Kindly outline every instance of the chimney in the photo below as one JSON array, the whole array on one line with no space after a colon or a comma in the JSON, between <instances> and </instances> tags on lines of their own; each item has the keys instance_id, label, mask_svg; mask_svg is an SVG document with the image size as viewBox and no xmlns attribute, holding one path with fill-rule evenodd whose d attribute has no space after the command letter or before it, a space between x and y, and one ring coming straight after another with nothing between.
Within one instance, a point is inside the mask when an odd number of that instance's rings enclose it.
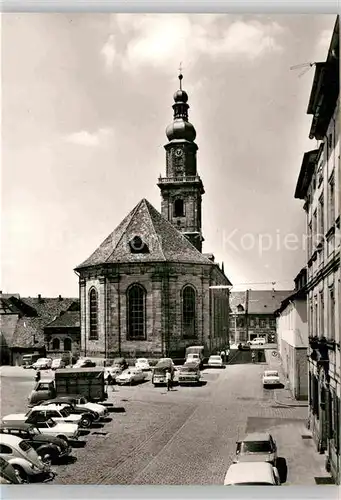
<instances>
[{"instance_id":1,"label":"chimney","mask_svg":"<svg viewBox=\"0 0 341 500\"><path fill-rule=\"evenodd\" d=\"M60 302L61 301L63 300L63 299L61 295L60 294L58 298Z\"/></svg>"},{"instance_id":2,"label":"chimney","mask_svg":"<svg viewBox=\"0 0 341 500\"><path fill-rule=\"evenodd\" d=\"M41 296L41 294L38 294L38 300L40 304L41 302L42 304L43 300Z\"/></svg>"}]
</instances>

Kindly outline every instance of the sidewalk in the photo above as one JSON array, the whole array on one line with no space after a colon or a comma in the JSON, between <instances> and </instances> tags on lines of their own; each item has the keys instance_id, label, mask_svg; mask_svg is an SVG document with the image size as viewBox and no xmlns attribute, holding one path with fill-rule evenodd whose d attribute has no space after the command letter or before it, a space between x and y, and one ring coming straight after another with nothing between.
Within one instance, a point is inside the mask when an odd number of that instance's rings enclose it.
<instances>
[{"instance_id":1,"label":"sidewalk","mask_svg":"<svg viewBox=\"0 0 341 500\"><path fill-rule=\"evenodd\" d=\"M275 390L275 400L278 405L287 406L304 407L308 407L308 401L303 401L297 400L293 397L289 388L286 383L286 379L279 356L273 356L272 354L273 350L265 350L265 354L266 362L270 368L278 371L281 378L283 382L284 388L279 390Z\"/></svg>"}]
</instances>

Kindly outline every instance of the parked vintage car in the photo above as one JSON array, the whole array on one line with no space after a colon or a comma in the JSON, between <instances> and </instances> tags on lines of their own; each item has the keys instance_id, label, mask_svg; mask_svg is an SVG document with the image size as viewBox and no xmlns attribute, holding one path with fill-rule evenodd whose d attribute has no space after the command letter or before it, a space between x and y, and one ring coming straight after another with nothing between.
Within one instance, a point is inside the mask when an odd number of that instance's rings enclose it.
<instances>
[{"instance_id":1,"label":"parked vintage car","mask_svg":"<svg viewBox=\"0 0 341 500\"><path fill-rule=\"evenodd\" d=\"M250 433L246 435L244 439L237 441L236 452L236 456L233 463L244 462L260 462L262 461L270 463L275 466L277 459L277 446L271 434L267 433Z\"/></svg>"},{"instance_id":2,"label":"parked vintage car","mask_svg":"<svg viewBox=\"0 0 341 500\"><path fill-rule=\"evenodd\" d=\"M273 386L279 386L280 384L280 379L278 371L274 370L266 370L263 375L262 378L262 383L264 387Z\"/></svg>"},{"instance_id":3,"label":"parked vintage car","mask_svg":"<svg viewBox=\"0 0 341 500\"><path fill-rule=\"evenodd\" d=\"M171 358L163 358L158 361L158 362L154 368L152 374L152 382L155 388L158 384L165 384L166 382L166 372L170 369L173 380L174 380L175 372L175 367L173 362Z\"/></svg>"},{"instance_id":4,"label":"parked vintage car","mask_svg":"<svg viewBox=\"0 0 341 500\"><path fill-rule=\"evenodd\" d=\"M146 377L146 375L143 371L136 368L129 368L121 373L120 375L116 377L116 383L121 385L126 384L132 384L144 381Z\"/></svg>"},{"instance_id":5,"label":"parked vintage car","mask_svg":"<svg viewBox=\"0 0 341 500\"><path fill-rule=\"evenodd\" d=\"M54 436L64 440L67 444L76 440L78 440L80 434L79 425L70 423L57 422L51 418L42 418L36 421L35 426L39 429L42 434L45 434L50 436Z\"/></svg>"},{"instance_id":6,"label":"parked vintage car","mask_svg":"<svg viewBox=\"0 0 341 500\"><path fill-rule=\"evenodd\" d=\"M230 466L225 476L224 482L224 486L280 486L281 484L277 468L266 462L256 462L248 463L243 462L241 463L235 463Z\"/></svg>"},{"instance_id":7,"label":"parked vintage car","mask_svg":"<svg viewBox=\"0 0 341 500\"><path fill-rule=\"evenodd\" d=\"M146 371L150 370L150 365L148 359L144 358L138 358L135 363L135 368L140 369L144 371Z\"/></svg>"},{"instance_id":8,"label":"parked vintage car","mask_svg":"<svg viewBox=\"0 0 341 500\"><path fill-rule=\"evenodd\" d=\"M25 414L23 413L12 414L7 416L3 418L3 421L7 420L30 423L35 423L36 421L48 418L53 418L56 422L71 423L79 425L83 428L83 419L82 415L74 414L71 413L66 405L59 406L55 405L36 405Z\"/></svg>"},{"instance_id":9,"label":"parked vintage car","mask_svg":"<svg viewBox=\"0 0 341 500\"><path fill-rule=\"evenodd\" d=\"M80 368L85 368L96 367L96 363L90 359L88 358L80 358L73 366L73 368L77 369Z\"/></svg>"},{"instance_id":10,"label":"parked vintage car","mask_svg":"<svg viewBox=\"0 0 341 500\"><path fill-rule=\"evenodd\" d=\"M64 360L61 358L56 358L52 360L51 369L53 370L65 368L66 364Z\"/></svg>"},{"instance_id":11,"label":"parked vintage car","mask_svg":"<svg viewBox=\"0 0 341 500\"><path fill-rule=\"evenodd\" d=\"M0 434L7 434L16 436L28 442L32 446L43 461L46 461L47 457L51 460L52 463L56 463L60 458L67 456L71 453L71 447L66 443L64 439L60 439L56 437L45 435L34 425L23 423L14 423L10 424L0 424Z\"/></svg>"},{"instance_id":12,"label":"parked vintage car","mask_svg":"<svg viewBox=\"0 0 341 500\"><path fill-rule=\"evenodd\" d=\"M246 343L239 343L238 346L238 350L245 351L250 351L251 349L250 344Z\"/></svg>"},{"instance_id":13,"label":"parked vintage car","mask_svg":"<svg viewBox=\"0 0 341 500\"><path fill-rule=\"evenodd\" d=\"M0 434L0 456L8 461L13 467L16 470L22 481L30 481L35 475L38 480L38 478L45 479L54 477L54 473L52 472L49 464L43 462L39 457L37 453L28 442L16 436L5 434Z\"/></svg>"},{"instance_id":14,"label":"parked vintage car","mask_svg":"<svg viewBox=\"0 0 341 500\"><path fill-rule=\"evenodd\" d=\"M180 385L183 384L200 384L201 372L200 374L199 364L197 363L192 363L194 364L187 363L189 364L183 366L179 368L178 382Z\"/></svg>"},{"instance_id":15,"label":"parked vintage car","mask_svg":"<svg viewBox=\"0 0 341 500\"><path fill-rule=\"evenodd\" d=\"M99 403L94 403L90 402L83 396L79 394L71 394L67 396L59 396L50 402L56 400L59 402L65 401L65 403L70 403L78 408L80 408L92 412L96 418L102 418L108 416L108 411L107 407Z\"/></svg>"},{"instance_id":16,"label":"parked vintage car","mask_svg":"<svg viewBox=\"0 0 341 500\"><path fill-rule=\"evenodd\" d=\"M81 407L74 405L72 402L68 401L61 397L62 398L57 398L45 401L44 400L43 406L55 406L59 408L67 408L70 414L81 415L81 420L79 424L81 427L86 428L91 426L93 422L99 419L99 415L91 410ZM40 406L39 402L38 404L34 406ZM55 418L51 415L48 415L53 418Z\"/></svg>"},{"instance_id":17,"label":"parked vintage car","mask_svg":"<svg viewBox=\"0 0 341 500\"><path fill-rule=\"evenodd\" d=\"M188 365L189 364L191 365L195 363L200 367L200 364L203 362L199 353L189 353L188 355L187 353L186 359L184 365Z\"/></svg>"},{"instance_id":18,"label":"parked vintage car","mask_svg":"<svg viewBox=\"0 0 341 500\"><path fill-rule=\"evenodd\" d=\"M80 432L78 425L73 423L57 422L51 418L47 418L44 414L37 414L34 419L24 420L16 418L16 414L12 414L6 416L2 418L2 424L25 423L29 423L35 425L42 433L58 437L65 440L67 442L70 440L77 440L79 436ZM19 415L22 417L22 414Z\"/></svg>"},{"instance_id":19,"label":"parked vintage car","mask_svg":"<svg viewBox=\"0 0 341 500\"><path fill-rule=\"evenodd\" d=\"M39 358L37 361L32 364L32 367L36 370L49 370L51 367L52 363L52 359L50 358Z\"/></svg>"},{"instance_id":20,"label":"parked vintage car","mask_svg":"<svg viewBox=\"0 0 341 500\"><path fill-rule=\"evenodd\" d=\"M222 368L224 365L221 355L211 355L208 360L208 366L211 367L215 367Z\"/></svg>"},{"instance_id":21,"label":"parked vintage car","mask_svg":"<svg viewBox=\"0 0 341 500\"><path fill-rule=\"evenodd\" d=\"M255 338L250 341L248 341L248 344L253 345L264 345L266 343L266 339L263 337L257 337Z\"/></svg>"},{"instance_id":22,"label":"parked vintage car","mask_svg":"<svg viewBox=\"0 0 341 500\"><path fill-rule=\"evenodd\" d=\"M11 464L6 460L4 458L0 457L0 485L11 484L21 484L22 482L18 474Z\"/></svg>"}]
</instances>

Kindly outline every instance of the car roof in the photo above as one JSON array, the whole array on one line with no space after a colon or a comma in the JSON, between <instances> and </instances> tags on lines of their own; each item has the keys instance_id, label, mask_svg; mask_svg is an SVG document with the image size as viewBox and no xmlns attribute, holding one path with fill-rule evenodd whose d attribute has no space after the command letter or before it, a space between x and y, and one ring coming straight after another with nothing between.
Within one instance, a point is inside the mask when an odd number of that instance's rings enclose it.
<instances>
[{"instance_id":1,"label":"car roof","mask_svg":"<svg viewBox=\"0 0 341 500\"><path fill-rule=\"evenodd\" d=\"M52 405L46 405L42 404L34 407L31 409L46 410L51 410L51 407L55 405L51 404ZM63 408L63 404L61 405L57 405L59 406L58 410L62 409ZM64 406L65 407L69 406L65 403Z\"/></svg>"},{"instance_id":2,"label":"car roof","mask_svg":"<svg viewBox=\"0 0 341 500\"><path fill-rule=\"evenodd\" d=\"M261 482L268 482L273 483L273 470L272 465L266 462L240 462L230 466L225 476L224 484L238 483Z\"/></svg>"},{"instance_id":3,"label":"car roof","mask_svg":"<svg viewBox=\"0 0 341 500\"><path fill-rule=\"evenodd\" d=\"M35 425L26 423L14 423L16 422L6 423L0 422L0 430L2 429L29 430L35 428Z\"/></svg>"},{"instance_id":4,"label":"car roof","mask_svg":"<svg viewBox=\"0 0 341 500\"><path fill-rule=\"evenodd\" d=\"M0 433L0 442L4 444L14 445L14 446L19 444L22 440L23 439L19 437L11 434L6 434Z\"/></svg>"},{"instance_id":5,"label":"car roof","mask_svg":"<svg viewBox=\"0 0 341 500\"><path fill-rule=\"evenodd\" d=\"M269 433L265 433L255 432L253 433L249 433L241 440L239 440L245 442L262 441L267 441L270 439L270 435Z\"/></svg>"},{"instance_id":6,"label":"car roof","mask_svg":"<svg viewBox=\"0 0 341 500\"><path fill-rule=\"evenodd\" d=\"M277 373L278 375L278 370L272 369L274 370L266 370L265 369L264 374L273 373Z\"/></svg>"}]
</instances>

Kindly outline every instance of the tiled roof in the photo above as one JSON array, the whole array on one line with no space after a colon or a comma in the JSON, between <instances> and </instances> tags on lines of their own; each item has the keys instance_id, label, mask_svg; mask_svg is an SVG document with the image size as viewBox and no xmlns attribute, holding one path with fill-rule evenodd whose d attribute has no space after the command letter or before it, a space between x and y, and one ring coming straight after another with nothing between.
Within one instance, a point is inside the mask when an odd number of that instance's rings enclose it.
<instances>
[{"instance_id":1,"label":"tiled roof","mask_svg":"<svg viewBox=\"0 0 341 500\"><path fill-rule=\"evenodd\" d=\"M49 324L45 325L45 328L80 328L80 312L78 311L67 311L63 313Z\"/></svg>"},{"instance_id":2,"label":"tiled roof","mask_svg":"<svg viewBox=\"0 0 341 500\"><path fill-rule=\"evenodd\" d=\"M248 311L249 314L273 314L280 306L282 301L287 297L293 294L294 290L249 290ZM241 292L231 292L230 305L233 313L237 313L237 306L240 304L246 309L246 291Z\"/></svg>"},{"instance_id":3,"label":"tiled roof","mask_svg":"<svg viewBox=\"0 0 341 500\"><path fill-rule=\"evenodd\" d=\"M21 298L20 302L29 306L35 310L38 316L34 317L24 316L18 319L12 341L12 347L40 347L44 345L44 327L53 320L60 315L61 311L66 311L74 302L78 302L79 299L73 298L64 298L61 300L58 298L29 298ZM33 343L35 338L36 343Z\"/></svg>"},{"instance_id":4,"label":"tiled roof","mask_svg":"<svg viewBox=\"0 0 341 500\"><path fill-rule=\"evenodd\" d=\"M195 263L212 265L212 262L194 247L180 231L179 231L154 208L146 199L142 199L136 206L123 220L119 225L104 241L91 256L75 269L79 269L90 266L106 263L122 263L126 262L130 263L145 262L172 262ZM132 253L129 244L135 236L139 236L149 249L149 252L139 253Z\"/></svg>"}]
</instances>

